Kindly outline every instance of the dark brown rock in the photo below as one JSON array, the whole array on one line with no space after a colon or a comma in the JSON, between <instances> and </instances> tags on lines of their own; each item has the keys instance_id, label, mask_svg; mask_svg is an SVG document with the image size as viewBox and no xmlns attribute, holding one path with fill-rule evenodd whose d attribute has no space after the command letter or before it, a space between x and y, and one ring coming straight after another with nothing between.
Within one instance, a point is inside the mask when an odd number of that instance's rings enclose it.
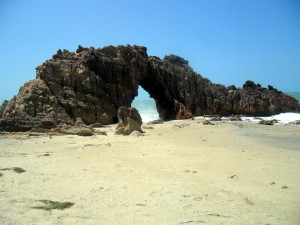
<instances>
[{"instance_id":1,"label":"dark brown rock","mask_svg":"<svg viewBox=\"0 0 300 225\"><path fill-rule=\"evenodd\" d=\"M269 125L273 125L274 123L278 123L279 121L275 119L269 120L262 120L264 119L260 120L258 124Z\"/></svg>"},{"instance_id":2,"label":"dark brown rock","mask_svg":"<svg viewBox=\"0 0 300 225\"><path fill-rule=\"evenodd\" d=\"M125 135L130 135L133 131L137 131L142 133L141 124L142 126L142 119L138 111L134 108L130 108L122 106L122 107L119 108L118 112L118 116L119 122L117 127L116 128L115 134L120 135L120 134Z\"/></svg>"},{"instance_id":3,"label":"dark brown rock","mask_svg":"<svg viewBox=\"0 0 300 225\"><path fill-rule=\"evenodd\" d=\"M0 130L11 131L27 131L33 128L38 127L46 127L52 128L56 126L56 124L62 123L73 124L73 121L66 112L64 108L57 102L55 95L51 94L50 90L42 80L37 78L37 79L27 82L24 86L20 88L19 94L15 96L12 100L6 103L2 110L0 126ZM52 121L52 125L50 125L50 121ZM44 123L48 123L47 125Z\"/></svg>"},{"instance_id":4,"label":"dark brown rock","mask_svg":"<svg viewBox=\"0 0 300 225\"><path fill-rule=\"evenodd\" d=\"M274 120L261 120L261 122L260 120L258 124L267 125L273 125L274 124Z\"/></svg>"},{"instance_id":5,"label":"dark brown rock","mask_svg":"<svg viewBox=\"0 0 300 225\"><path fill-rule=\"evenodd\" d=\"M240 114L260 116L265 116L284 112L300 110L299 104L296 99L284 94L271 86L264 88L252 81L246 81L242 88L237 88L233 86L226 87L222 85L213 83L197 73L188 65L188 61L175 55L166 56L163 60L155 56L148 57L146 48L139 46L109 46L102 48L86 48L79 46L75 53L64 50L58 50L54 56L36 68L36 79L28 82L20 89L19 94L9 101L5 101L0 108L0 131L24 131L42 125L41 121L52 121L52 126L48 123L47 127L59 126L63 124L81 126L99 123L104 125L118 122L117 111L122 106L130 107L133 100L137 95L139 85L149 92L150 96L155 99L159 117L165 120L190 118L207 114L212 115L222 115Z\"/></svg>"},{"instance_id":6,"label":"dark brown rock","mask_svg":"<svg viewBox=\"0 0 300 225\"><path fill-rule=\"evenodd\" d=\"M30 130L34 127L38 126L39 122L40 121L29 120L25 120L13 118L11 119L0 119L0 131L17 132L25 132Z\"/></svg>"},{"instance_id":7,"label":"dark brown rock","mask_svg":"<svg viewBox=\"0 0 300 225\"><path fill-rule=\"evenodd\" d=\"M205 120L204 122L203 120L203 125L216 125L208 120Z\"/></svg>"},{"instance_id":8,"label":"dark brown rock","mask_svg":"<svg viewBox=\"0 0 300 225\"><path fill-rule=\"evenodd\" d=\"M86 128L81 128L83 129L79 129L76 133L76 135L83 136L91 136L95 133L90 129Z\"/></svg>"},{"instance_id":9,"label":"dark brown rock","mask_svg":"<svg viewBox=\"0 0 300 225\"><path fill-rule=\"evenodd\" d=\"M174 100L175 112L175 119L189 119L193 117L192 113L188 110L187 109L184 105L176 100Z\"/></svg>"},{"instance_id":10,"label":"dark brown rock","mask_svg":"<svg viewBox=\"0 0 300 225\"><path fill-rule=\"evenodd\" d=\"M37 127L39 128L46 129L51 129L56 128L57 125L55 120L51 119L50 120L48 119L42 119Z\"/></svg>"},{"instance_id":11,"label":"dark brown rock","mask_svg":"<svg viewBox=\"0 0 300 225\"><path fill-rule=\"evenodd\" d=\"M300 125L300 120L296 120L291 122L288 124L296 125Z\"/></svg>"},{"instance_id":12,"label":"dark brown rock","mask_svg":"<svg viewBox=\"0 0 300 225\"><path fill-rule=\"evenodd\" d=\"M239 115L231 115L229 119L231 121L242 121L241 116Z\"/></svg>"}]
</instances>

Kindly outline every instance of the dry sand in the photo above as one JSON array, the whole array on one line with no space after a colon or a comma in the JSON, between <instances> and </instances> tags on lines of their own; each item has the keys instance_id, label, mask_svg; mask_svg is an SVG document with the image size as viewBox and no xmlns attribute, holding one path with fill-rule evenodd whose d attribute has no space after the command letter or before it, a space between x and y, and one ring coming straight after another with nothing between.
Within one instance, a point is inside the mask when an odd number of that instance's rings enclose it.
<instances>
[{"instance_id":1,"label":"dry sand","mask_svg":"<svg viewBox=\"0 0 300 225\"><path fill-rule=\"evenodd\" d=\"M90 137L83 137L71 135L55 136L51 138L47 135L33 136L10 134L0 135L0 169L16 167L23 168L26 172L18 174L11 170L1 170L0 185L0 224L44 224L101 224L105 225L112 224L175 224L260 224L265 225L300 224L300 127L276 126L269 126L246 123L218 123L214 126L202 124L201 120L172 121L163 124L151 125L154 129L144 129L145 135L140 137L132 136L117 136L113 134L115 125L99 129L107 132L107 136L97 135ZM33 208L44 204L38 200L48 200L75 203L72 207L62 210L47 210Z\"/></svg>"}]
</instances>

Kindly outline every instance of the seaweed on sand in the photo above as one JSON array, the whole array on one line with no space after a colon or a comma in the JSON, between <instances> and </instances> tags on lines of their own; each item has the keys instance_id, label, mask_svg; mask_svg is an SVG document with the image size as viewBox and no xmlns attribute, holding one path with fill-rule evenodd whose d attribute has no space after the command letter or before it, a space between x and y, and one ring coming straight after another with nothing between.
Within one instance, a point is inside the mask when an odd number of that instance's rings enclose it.
<instances>
[{"instance_id":1,"label":"seaweed on sand","mask_svg":"<svg viewBox=\"0 0 300 225\"><path fill-rule=\"evenodd\" d=\"M75 204L71 202L63 202L47 200L36 200L38 201L44 204L44 205L40 206L36 206L31 208L37 209L41 209L43 210L50 211L55 209L60 210L64 210L64 209L72 207Z\"/></svg>"},{"instance_id":2,"label":"seaweed on sand","mask_svg":"<svg viewBox=\"0 0 300 225\"><path fill-rule=\"evenodd\" d=\"M17 173L21 173L26 172L25 170L19 167L13 167L11 168L6 168L0 169L3 171L8 170L12 170Z\"/></svg>"}]
</instances>

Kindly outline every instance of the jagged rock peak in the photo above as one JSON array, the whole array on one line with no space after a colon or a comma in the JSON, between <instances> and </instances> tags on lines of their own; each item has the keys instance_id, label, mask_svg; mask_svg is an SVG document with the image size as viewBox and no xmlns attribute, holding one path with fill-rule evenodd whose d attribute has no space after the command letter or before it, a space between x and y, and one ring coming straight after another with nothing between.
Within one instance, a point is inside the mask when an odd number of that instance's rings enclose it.
<instances>
[{"instance_id":1,"label":"jagged rock peak","mask_svg":"<svg viewBox=\"0 0 300 225\"><path fill-rule=\"evenodd\" d=\"M163 60L164 60L172 64L178 65L179 66L188 66L188 61L179 56L172 54L170 55L166 55Z\"/></svg>"}]
</instances>

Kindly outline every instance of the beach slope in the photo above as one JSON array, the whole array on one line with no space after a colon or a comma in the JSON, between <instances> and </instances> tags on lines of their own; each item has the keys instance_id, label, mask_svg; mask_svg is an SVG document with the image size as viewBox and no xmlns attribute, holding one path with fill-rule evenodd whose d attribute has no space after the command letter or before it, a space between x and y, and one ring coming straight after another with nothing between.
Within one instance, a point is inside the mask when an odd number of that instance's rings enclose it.
<instances>
[{"instance_id":1,"label":"beach slope","mask_svg":"<svg viewBox=\"0 0 300 225\"><path fill-rule=\"evenodd\" d=\"M268 126L246 123L230 123L218 122L214 125L203 125L202 120L173 121L144 127L144 136L114 136L115 124L99 129L108 135L96 135L89 137L70 135L44 135L30 136L26 134L7 133L0 135L0 224L79 224L200 224L281 224L297 224L300 220L300 151L296 149L300 144L300 126ZM61 203L56 206L51 203Z\"/></svg>"}]
</instances>

